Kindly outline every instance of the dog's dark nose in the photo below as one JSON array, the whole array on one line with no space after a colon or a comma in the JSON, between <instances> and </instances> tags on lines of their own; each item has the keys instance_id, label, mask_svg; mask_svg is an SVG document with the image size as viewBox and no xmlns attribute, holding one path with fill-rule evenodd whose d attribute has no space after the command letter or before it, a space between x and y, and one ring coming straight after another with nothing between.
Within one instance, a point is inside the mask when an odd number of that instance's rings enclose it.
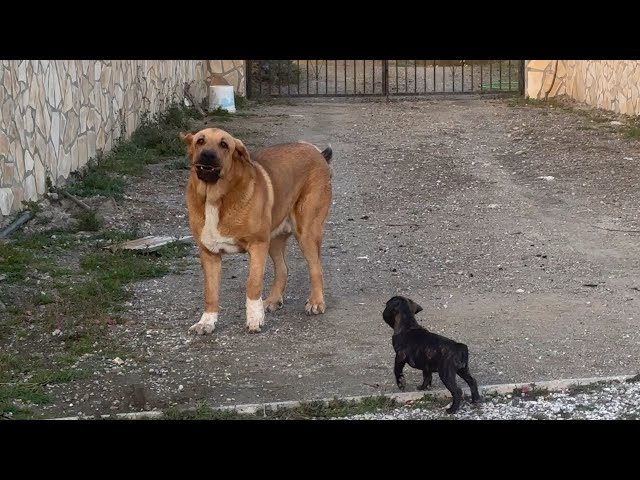
<instances>
[{"instance_id":1,"label":"dog's dark nose","mask_svg":"<svg viewBox=\"0 0 640 480\"><path fill-rule=\"evenodd\" d=\"M217 166L218 162L218 160L217 156L215 152L211 150L203 150L200 154L199 159L199 163L206 165Z\"/></svg>"}]
</instances>

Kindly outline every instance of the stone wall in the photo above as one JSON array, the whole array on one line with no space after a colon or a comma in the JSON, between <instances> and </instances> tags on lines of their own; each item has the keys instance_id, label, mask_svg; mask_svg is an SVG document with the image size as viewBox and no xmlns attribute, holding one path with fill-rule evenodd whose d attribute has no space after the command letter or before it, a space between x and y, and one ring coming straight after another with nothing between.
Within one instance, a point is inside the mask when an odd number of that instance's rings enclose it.
<instances>
[{"instance_id":1,"label":"stone wall","mask_svg":"<svg viewBox=\"0 0 640 480\"><path fill-rule=\"evenodd\" d=\"M640 115L640 61L634 60L529 60L526 65L526 95L531 98L543 100L550 87L549 98L558 95L566 95L575 100L591 106L629 115ZM557 67L555 83L552 82Z\"/></svg>"},{"instance_id":2,"label":"stone wall","mask_svg":"<svg viewBox=\"0 0 640 480\"><path fill-rule=\"evenodd\" d=\"M235 93L244 97L246 92L245 71L245 60L209 60L209 69L211 74L217 74L223 77L229 84L234 86Z\"/></svg>"},{"instance_id":3,"label":"stone wall","mask_svg":"<svg viewBox=\"0 0 640 480\"><path fill-rule=\"evenodd\" d=\"M5 215L21 210L23 200L37 200L45 191L46 179L50 178L54 184L62 184L71 172L80 168L99 151L108 151L123 134L126 138L138 126L144 112L156 113L172 101L182 99L184 82L192 82L191 91L198 100L205 98L210 70L209 61L187 60L109 60L103 61L81 60L52 61L40 60L1 60L0 68L0 214ZM221 66L230 77L244 84L243 76L235 65L233 69L225 62Z\"/></svg>"}]
</instances>

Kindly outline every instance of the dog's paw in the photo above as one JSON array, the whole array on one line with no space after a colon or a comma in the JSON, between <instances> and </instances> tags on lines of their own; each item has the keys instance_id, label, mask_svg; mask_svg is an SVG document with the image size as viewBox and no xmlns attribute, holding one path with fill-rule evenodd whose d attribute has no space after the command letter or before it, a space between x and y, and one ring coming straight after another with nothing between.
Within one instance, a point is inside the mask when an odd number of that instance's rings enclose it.
<instances>
[{"instance_id":1,"label":"dog's paw","mask_svg":"<svg viewBox=\"0 0 640 480\"><path fill-rule=\"evenodd\" d=\"M397 380L397 384L398 388L402 391L405 391L406 387L406 380L404 376Z\"/></svg>"},{"instance_id":2,"label":"dog's paw","mask_svg":"<svg viewBox=\"0 0 640 480\"><path fill-rule=\"evenodd\" d=\"M246 325L249 333L257 333L261 332L261 328L264 324L265 312L262 299L252 300L247 297L246 300Z\"/></svg>"},{"instance_id":3,"label":"dog's paw","mask_svg":"<svg viewBox=\"0 0 640 480\"><path fill-rule=\"evenodd\" d=\"M431 388L431 384L424 384L424 383L417 386L417 390L421 390L419 391L426 390L430 390Z\"/></svg>"},{"instance_id":4,"label":"dog's paw","mask_svg":"<svg viewBox=\"0 0 640 480\"><path fill-rule=\"evenodd\" d=\"M315 303L310 301L311 300L307 300L305 307L305 311L307 315L311 315L312 314L316 315L318 314L322 314L325 312L326 306L324 302Z\"/></svg>"},{"instance_id":5,"label":"dog's paw","mask_svg":"<svg viewBox=\"0 0 640 480\"><path fill-rule=\"evenodd\" d=\"M275 300L268 298L264 301L264 308L265 312L272 313L282 308L283 308L283 300L281 296L279 299L275 299Z\"/></svg>"},{"instance_id":6,"label":"dog's paw","mask_svg":"<svg viewBox=\"0 0 640 480\"><path fill-rule=\"evenodd\" d=\"M215 328L215 325L218 319L218 312L204 312L200 320L200 321L191 326L188 331L197 335L203 335L208 334L213 332Z\"/></svg>"}]
</instances>

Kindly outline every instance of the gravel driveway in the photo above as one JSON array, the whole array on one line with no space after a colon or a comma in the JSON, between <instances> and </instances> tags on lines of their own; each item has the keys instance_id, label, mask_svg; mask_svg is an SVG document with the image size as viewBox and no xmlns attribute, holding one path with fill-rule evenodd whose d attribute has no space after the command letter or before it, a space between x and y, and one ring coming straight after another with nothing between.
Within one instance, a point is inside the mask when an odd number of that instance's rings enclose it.
<instances>
[{"instance_id":1,"label":"gravel driveway","mask_svg":"<svg viewBox=\"0 0 640 480\"><path fill-rule=\"evenodd\" d=\"M623 139L622 128L562 109L515 106L504 100L470 97L387 103L347 101L262 105L250 116L239 116L221 126L253 148L265 144L303 139L323 146L331 142L334 152L334 202L327 225L323 248L328 309L325 315L308 317L303 312L309 284L305 265L295 241L289 245L289 281L283 310L267 316L263 334L249 335L243 325L247 257L234 255L223 260L220 321L214 334L198 338L187 335L188 327L200 318L202 303L202 275L194 246L185 272L134 284L135 299L127 306L127 323L113 327L113 335L140 357L103 365L92 378L50 388L57 402L42 408L60 416L206 403L220 405L395 392L391 332L380 316L386 299L395 294L410 296L425 309L417 317L428 328L469 344L471 370L480 385L635 373L640 349L640 249L636 230L640 230L640 143ZM128 197L107 220L107 227L139 226L142 234L175 235L189 234L183 195L188 172L154 165L128 189ZM532 415L541 410L553 413L555 404L525 403L521 406L484 405L481 414ZM421 381L420 373L407 367L407 386L411 389ZM132 391L142 392L138 403L130 401ZM272 272L269 264L266 285L270 285Z\"/></svg>"}]
</instances>

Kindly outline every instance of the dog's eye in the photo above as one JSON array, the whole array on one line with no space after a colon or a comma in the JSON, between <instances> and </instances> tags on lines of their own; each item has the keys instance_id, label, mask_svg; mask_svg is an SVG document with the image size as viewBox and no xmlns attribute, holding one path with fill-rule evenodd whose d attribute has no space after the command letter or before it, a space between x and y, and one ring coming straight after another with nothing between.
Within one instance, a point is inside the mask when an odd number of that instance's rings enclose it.
<instances>
[{"instance_id":1,"label":"dog's eye","mask_svg":"<svg viewBox=\"0 0 640 480\"><path fill-rule=\"evenodd\" d=\"M228 149L228 145L223 139L220 143L220 146L223 148Z\"/></svg>"},{"instance_id":2,"label":"dog's eye","mask_svg":"<svg viewBox=\"0 0 640 480\"><path fill-rule=\"evenodd\" d=\"M205 143L205 139L201 137L202 138L198 138L198 140L196 142L197 145L203 145Z\"/></svg>"}]
</instances>

